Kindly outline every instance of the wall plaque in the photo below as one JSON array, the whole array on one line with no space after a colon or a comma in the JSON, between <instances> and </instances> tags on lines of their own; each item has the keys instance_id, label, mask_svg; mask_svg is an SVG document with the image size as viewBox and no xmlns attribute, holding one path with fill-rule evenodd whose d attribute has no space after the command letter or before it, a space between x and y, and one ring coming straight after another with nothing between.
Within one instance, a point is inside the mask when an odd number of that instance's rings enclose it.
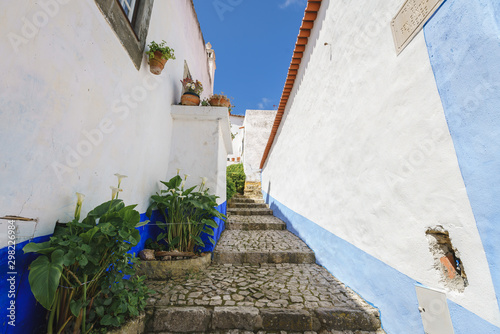
<instances>
[{"instance_id":1,"label":"wall plaque","mask_svg":"<svg viewBox=\"0 0 500 334\"><path fill-rule=\"evenodd\" d=\"M397 53L398 54L404 50L404 49L420 31L424 25L445 0L406 0L406 1L391 22L391 27Z\"/></svg>"}]
</instances>

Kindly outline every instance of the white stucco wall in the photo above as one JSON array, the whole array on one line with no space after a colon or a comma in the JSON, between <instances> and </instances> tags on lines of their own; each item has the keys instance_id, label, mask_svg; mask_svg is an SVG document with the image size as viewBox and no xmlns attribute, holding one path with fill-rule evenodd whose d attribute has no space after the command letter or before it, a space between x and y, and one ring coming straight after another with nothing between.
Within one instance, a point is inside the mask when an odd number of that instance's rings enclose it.
<instances>
[{"instance_id":1,"label":"white stucco wall","mask_svg":"<svg viewBox=\"0 0 500 334\"><path fill-rule=\"evenodd\" d=\"M243 126L245 127L243 157L244 170L246 175L246 181L253 182L260 182L260 165L265 148L273 125L277 110L246 110L245 115L245 120Z\"/></svg>"},{"instance_id":2,"label":"white stucco wall","mask_svg":"<svg viewBox=\"0 0 500 334\"><path fill-rule=\"evenodd\" d=\"M229 117L231 125L231 133L233 137L232 140L233 154L227 156L228 159L227 164L228 165L234 164L242 162L243 150L244 128L243 125L244 121L244 117L240 116L230 115Z\"/></svg>"},{"instance_id":3,"label":"white stucco wall","mask_svg":"<svg viewBox=\"0 0 500 334\"><path fill-rule=\"evenodd\" d=\"M110 198L110 185L116 186L116 172L129 176L122 183L123 192L119 195L129 204L139 203L137 208L141 213L146 210L150 196L159 188L158 181L172 177L168 174L172 132L171 105L180 102L181 84L186 59L193 77L202 82L208 93L212 90L210 81L203 38L190 0L155 1L152 14L147 42L166 40L168 45L175 49L176 61L169 60L160 76L150 74L145 55L139 72L135 67L125 50L93 0L73 1L58 1L58 12L49 16L47 22L28 37L27 42L17 52L7 37L10 32L23 36L27 19L31 22L44 13L39 1L22 0L10 3L0 15L1 38L0 43L2 79L0 83L0 185L0 215L15 215L39 219L35 232L33 224L19 225L20 235L46 235L52 233L56 221L66 221L72 219L76 199L75 192L86 194L82 216L95 206ZM2 239L0 248L6 244Z\"/></svg>"},{"instance_id":4,"label":"white stucco wall","mask_svg":"<svg viewBox=\"0 0 500 334\"><path fill-rule=\"evenodd\" d=\"M182 178L186 174L190 176L186 179L186 187L190 187L201 183L201 178L206 176L207 180L205 186L209 188L211 193L219 197L217 201L219 205L226 201L226 158L232 151L228 113L228 109L224 107L205 107L179 106L173 106L172 116L174 120L172 136L172 149L170 153L170 161L168 171L168 175L175 175L179 167Z\"/></svg>"},{"instance_id":5,"label":"white stucco wall","mask_svg":"<svg viewBox=\"0 0 500 334\"><path fill-rule=\"evenodd\" d=\"M327 230L413 279L425 285L446 290L436 270L425 232L428 227L441 225L449 231L453 244L458 250L470 284L463 293L447 291L448 298L490 322L499 325L500 315L490 273L446 122L430 64L422 31L400 56L396 57L389 22L404 2L396 0L378 0L368 2L324 1L308 45L278 133L263 172L262 188L278 201Z\"/></svg>"}]
</instances>

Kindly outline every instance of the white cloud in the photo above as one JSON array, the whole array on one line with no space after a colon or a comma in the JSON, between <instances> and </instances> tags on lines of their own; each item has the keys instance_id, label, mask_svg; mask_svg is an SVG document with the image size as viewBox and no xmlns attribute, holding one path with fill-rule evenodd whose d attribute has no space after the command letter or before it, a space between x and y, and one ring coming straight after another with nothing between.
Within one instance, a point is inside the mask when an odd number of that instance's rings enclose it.
<instances>
[{"instance_id":1,"label":"white cloud","mask_svg":"<svg viewBox=\"0 0 500 334\"><path fill-rule=\"evenodd\" d=\"M257 105L259 109L264 109L268 107L272 102L271 99L264 97L263 97L259 103Z\"/></svg>"},{"instance_id":2,"label":"white cloud","mask_svg":"<svg viewBox=\"0 0 500 334\"><path fill-rule=\"evenodd\" d=\"M306 3L308 1L306 0L284 0L286 1L282 4L278 6L282 9L289 7L289 6L294 4L301 5Z\"/></svg>"}]
</instances>

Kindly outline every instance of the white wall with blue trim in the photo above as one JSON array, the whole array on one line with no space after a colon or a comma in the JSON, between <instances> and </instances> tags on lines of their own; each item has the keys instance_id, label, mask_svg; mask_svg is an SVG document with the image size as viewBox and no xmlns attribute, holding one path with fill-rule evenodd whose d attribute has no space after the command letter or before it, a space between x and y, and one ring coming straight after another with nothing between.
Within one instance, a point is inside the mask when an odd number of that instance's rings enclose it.
<instances>
[{"instance_id":1,"label":"white wall with blue trim","mask_svg":"<svg viewBox=\"0 0 500 334\"><path fill-rule=\"evenodd\" d=\"M424 333L415 290L416 283L446 292L455 333L500 333L498 246L500 227L499 177L498 173L500 137L498 133L499 79L499 4L491 0L472 1L448 0L400 55L396 54L389 22L405 1L398 0L365 1L323 1L276 138L262 172L262 188L267 201L278 216L315 251L320 264L380 309L383 326L387 333ZM462 292L449 288L431 251L426 230L440 225L447 231L466 272L468 285Z\"/></svg>"},{"instance_id":2,"label":"white wall with blue trim","mask_svg":"<svg viewBox=\"0 0 500 334\"><path fill-rule=\"evenodd\" d=\"M6 296L10 286L7 282L7 220L0 220L0 275L1 333L37 333L46 312L36 305L28 284L28 266L34 257L23 255L22 248L29 238L39 242L48 238L53 231L56 221L64 222L72 219L76 201L76 191L86 194L81 216L111 197L110 186L116 186L115 172L129 176L122 181L120 197L128 204L138 204L137 210L144 214L149 203L149 197L159 189L159 180L169 180L177 167L190 176L186 184L199 184L202 176L208 178L207 186L221 196L218 209L225 212L225 182L221 185L220 169L225 171L226 159L216 150L225 148L221 133L225 131L225 141L230 143L228 119L226 131L220 124L210 140L214 142L210 168L204 168L200 158L196 171L190 171L188 165L180 161L173 166L171 162L173 123L171 113L172 105L179 103L186 61L193 78L201 81L205 88L202 98L211 94L213 84L208 65L204 41L191 0L154 1L147 42L165 40L175 51L176 60L169 60L160 76L151 75L145 54L139 71L94 1L54 0L20 0L9 4L0 15L0 51L2 55L0 89L0 216L12 215L38 219L36 224L29 222L18 222L18 244L16 250L16 327L7 325L6 307L11 299ZM143 240L154 232L147 227L140 228Z\"/></svg>"}]
</instances>

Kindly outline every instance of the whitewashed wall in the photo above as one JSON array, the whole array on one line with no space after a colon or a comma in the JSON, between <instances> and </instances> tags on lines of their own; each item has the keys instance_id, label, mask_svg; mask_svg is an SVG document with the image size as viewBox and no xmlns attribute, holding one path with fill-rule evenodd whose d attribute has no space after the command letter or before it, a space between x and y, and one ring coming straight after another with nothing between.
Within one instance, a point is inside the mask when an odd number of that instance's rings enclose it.
<instances>
[{"instance_id":1,"label":"whitewashed wall","mask_svg":"<svg viewBox=\"0 0 500 334\"><path fill-rule=\"evenodd\" d=\"M170 154L169 175L175 175L178 168L182 177L189 175L186 179L186 188L201 184L201 178L206 178L205 187L209 188L211 193L219 197L216 201L219 205L226 201L226 157L232 153L232 147L229 122L228 109L224 107L182 106L173 106L172 116L174 120L172 136L172 149Z\"/></svg>"},{"instance_id":2,"label":"whitewashed wall","mask_svg":"<svg viewBox=\"0 0 500 334\"><path fill-rule=\"evenodd\" d=\"M260 182L260 164L271 130L277 110L246 110L245 115L245 120L243 125L245 128L244 138L243 161L247 182Z\"/></svg>"},{"instance_id":3,"label":"whitewashed wall","mask_svg":"<svg viewBox=\"0 0 500 334\"><path fill-rule=\"evenodd\" d=\"M192 75L203 83L208 93L212 91L203 38L190 0L155 1L152 14L147 42L166 40L169 46L175 49L176 61L169 60L160 76L150 74L145 55L139 72L93 0L57 2L59 10L16 51L7 38L7 33L12 32L22 36L27 20L31 22L43 12L39 1L21 0L10 3L0 15L1 38L0 125L0 215L15 215L39 219L35 232L33 224L19 225L21 235L46 235L52 233L56 220L64 221L72 218L76 198L75 191L86 194L82 215L98 204L110 198L109 186L116 185L115 173L129 175L122 183L123 192L119 195L129 204L138 203L138 210L143 213L147 207L149 196L158 189L158 180L165 180L173 175L168 174L172 131L171 105L179 103L185 59ZM5 246L6 242L2 240L0 246Z\"/></svg>"},{"instance_id":4,"label":"whitewashed wall","mask_svg":"<svg viewBox=\"0 0 500 334\"><path fill-rule=\"evenodd\" d=\"M281 125L263 172L262 189L285 206L407 276L425 285L446 290L436 270L425 232L429 226L441 225L449 231L453 244L459 251L470 284L463 293L447 291L448 298L484 319L499 326L500 315L485 254L460 171L430 64L422 31L400 56L396 57L389 23L404 1L397 0L378 0L373 1L324 1L308 45Z\"/></svg>"},{"instance_id":5,"label":"whitewashed wall","mask_svg":"<svg viewBox=\"0 0 500 334\"><path fill-rule=\"evenodd\" d=\"M227 163L228 165L233 164L242 163L243 149L244 129L243 124L244 120L244 116L229 115L231 127L231 135L235 137L232 138L232 142L233 154L227 156L228 160ZM239 157L239 162L238 160Z\"/></svg>"}]
</instances>

